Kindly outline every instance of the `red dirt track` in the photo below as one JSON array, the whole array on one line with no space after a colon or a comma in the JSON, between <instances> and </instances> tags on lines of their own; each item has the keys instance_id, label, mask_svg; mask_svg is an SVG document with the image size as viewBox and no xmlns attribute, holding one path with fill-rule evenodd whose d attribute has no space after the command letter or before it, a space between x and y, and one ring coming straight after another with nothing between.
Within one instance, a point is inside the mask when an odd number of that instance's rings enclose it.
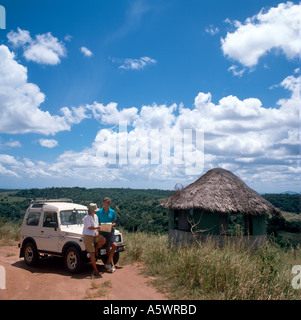
<instances>
[{"instance_id":1,"label":"red dirt track","mask_svg":"<svg viewBox=\"0 0 301 320\"><path fill-rule=\"evenodd\" d=\"M50 257L42 259L37 267L30 267L26 265L23 258L19 258L19 248L15 246L2 246L0 249L0 266L5 267L5 283L6 289L0 289L0 300L79 300L91 298L90 292L101 291L93 297L93 299L102 300L165 300L168 298L157 291L154 287L149 284L149 279L140 274L141 270L138 265L127 265L117 268L116 272L112 273L106 272L102 263L98 261L98 268L103 277L92 279L92 267L89 263L85 264L81 273L76 275L71 275L65 271L62 259L58 258Z\"/></svg>"}]
</instances>

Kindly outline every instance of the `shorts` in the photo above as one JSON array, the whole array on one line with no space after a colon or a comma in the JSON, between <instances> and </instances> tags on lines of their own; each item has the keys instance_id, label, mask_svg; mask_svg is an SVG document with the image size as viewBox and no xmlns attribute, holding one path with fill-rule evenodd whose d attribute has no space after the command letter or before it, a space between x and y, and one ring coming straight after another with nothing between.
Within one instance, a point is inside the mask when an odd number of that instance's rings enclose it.
<instances>
[{"instance_id":1,"label":"shorts","mask_svg":"<svg viewBox=\"0 0 301 320\"><path fill-rule=\"evenodd\" d=\"M99 234L98 236L84 235L84 241L85 247L87 252L92 253L96 252L95 251L95 249L99 241L101 236Z\"/></svg>"},{"instance_id":2,"label":"shorts","mask_svg":"<svg viewBox=\"0 0 301 320\"><path fill-rule=\"evenodd\" d=\"M99 231L99 234L104 237L105 237L106 241L105 245L104 246L106 247L110 245L115 242L115 234L113 230L113 232L109 232Z\"/></svg>"}]
</instances>

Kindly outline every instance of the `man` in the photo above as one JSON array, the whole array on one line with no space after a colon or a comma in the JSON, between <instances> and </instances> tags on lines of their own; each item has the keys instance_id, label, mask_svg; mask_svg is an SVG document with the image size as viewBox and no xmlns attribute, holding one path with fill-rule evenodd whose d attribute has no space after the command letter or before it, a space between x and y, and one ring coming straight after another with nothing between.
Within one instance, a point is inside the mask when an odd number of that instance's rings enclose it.
<instances>
[{"instance_id":1,"label":"man","mask_svg":"<svg viewBox=\"0 0 301 320\"><path fill-rule=\"evenodd\" d=\"M103 200L103 208L102 208L96 212L100 225L102 224L100 223L112 223L112 228L111 232L109 232L99 231L100 235L104 236L106 239L106 249L108 258L105 267L108 271L113 272L116 270L115 265L114 267L113 257L117 247L115 240L114 230L113 227L116 226L116 220L117 220L115 211L114 210L110 208L111 201L110 198L105 197Z\"/></svg>"}]
</instances>

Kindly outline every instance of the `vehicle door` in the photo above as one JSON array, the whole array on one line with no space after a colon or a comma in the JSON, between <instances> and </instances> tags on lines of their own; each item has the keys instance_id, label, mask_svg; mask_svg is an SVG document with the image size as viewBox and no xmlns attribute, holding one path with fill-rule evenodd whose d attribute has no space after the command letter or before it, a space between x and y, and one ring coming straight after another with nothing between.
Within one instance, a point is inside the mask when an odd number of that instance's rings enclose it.
<instances>
[{"instance_id":1,"label":"vehicle door","mask_svg":"<svg viewBox=\"0 0 301 320\"><path fill-rule=\"evenodd\" d=\"M41 230L40 228L40 233L41 233L39 250L54 252L57 252L58 250L59 233L58 224L57 213L55 212L44 212L43 220Z\"/></svg>"}]
</instances>

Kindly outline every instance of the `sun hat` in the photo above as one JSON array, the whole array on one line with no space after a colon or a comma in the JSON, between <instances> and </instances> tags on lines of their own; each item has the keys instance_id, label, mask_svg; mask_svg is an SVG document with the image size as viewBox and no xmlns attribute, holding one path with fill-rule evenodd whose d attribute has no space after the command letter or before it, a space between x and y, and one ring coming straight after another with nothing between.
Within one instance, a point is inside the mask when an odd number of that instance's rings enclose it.
<instances>
[{"instance_id":1,"label":"sun hat","mask_svg":"<svg viewBox=\"0 0 301 320\"><path fill-rule=\"evenodd\" d=\"M88 207L88 209L94 211L98 211L99 209L95 203L90 203Z\"/></svg>"}]
</instances>

